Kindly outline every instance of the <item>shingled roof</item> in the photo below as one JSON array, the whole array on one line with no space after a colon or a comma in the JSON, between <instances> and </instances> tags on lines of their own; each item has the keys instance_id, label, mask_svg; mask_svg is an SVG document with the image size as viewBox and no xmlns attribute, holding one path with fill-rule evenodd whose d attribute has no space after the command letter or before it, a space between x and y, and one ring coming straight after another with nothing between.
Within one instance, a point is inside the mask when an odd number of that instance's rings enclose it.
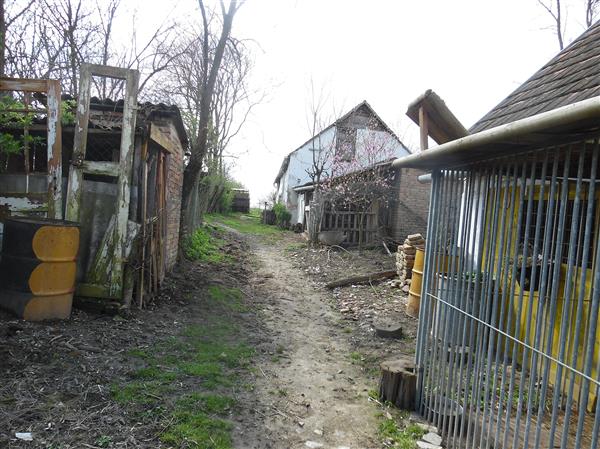
<instances>
[{"instance_id":1,"label":"shingled roof","mask_svg":"<svg viewBox=\"0 0 600 449\"><path fill-rule=\"evenodd\" d=\"M474 133L508 123L600 95L600 21L598 21L567 47L559 53L530 78L471 127L470 133Z\"/></svg>"}]
</instances>

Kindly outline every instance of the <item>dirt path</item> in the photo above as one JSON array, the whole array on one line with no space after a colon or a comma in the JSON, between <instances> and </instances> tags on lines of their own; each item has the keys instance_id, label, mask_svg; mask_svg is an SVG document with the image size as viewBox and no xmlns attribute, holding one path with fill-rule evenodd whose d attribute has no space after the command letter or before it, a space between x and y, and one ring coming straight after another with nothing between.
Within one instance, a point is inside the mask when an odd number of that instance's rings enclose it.
<instances>
[{"instance_id":1,"label":"dirt path","mask_svg":"<svg viewBox=\"0 0 600 449\"><path fill-rule=\"evenodd\" d=\"M256 403L245 407L254 409L256 422L252 423L250 416L238 427L235 446L241 448L298 448L302 447L343 448L377 448L375 407L368 402L368 392L371 387L359 366L352 363L352 348L348 340L348 335L342 332L341 315L329 306L327 293L316 287L306 275L293 266L282 245L273 245L251 237L251 247L257 259L253 277L254 295L270 344L258 358L258 371L254 395Z\"/></svg>"}]
</instances>

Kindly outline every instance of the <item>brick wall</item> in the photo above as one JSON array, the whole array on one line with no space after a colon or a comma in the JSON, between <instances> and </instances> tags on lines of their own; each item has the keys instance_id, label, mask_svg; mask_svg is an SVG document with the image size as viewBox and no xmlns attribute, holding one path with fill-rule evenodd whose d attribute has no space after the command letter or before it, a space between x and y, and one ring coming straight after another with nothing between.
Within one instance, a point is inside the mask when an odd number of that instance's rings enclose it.
<instances>
[{"instance_id":1,"label":"brick wall","mask_svg":"<svg viewBox=\"0 0 600 449\"><path fill-rule=\"evenodd\" d=\"M391 208L391 222L390 224L391 236L394 240L403 241L408 234L420 233L425 237L427 226L428 211L429 205L431 184L423 184L418 181L417 177L428 172L416 169L403 168L398 170L396 175L395 184L397 191L395 200Z\"/></svg>"},{"instance_id":2,"label":"brick wall","mask_svg":"<svg viewBox=\"0 0 600 449\"><path fill-rule=\"evenodd\" d=\"M183 161L183 148L179 140L174 126L170 123L168 127L161 127L163 131L168 131L168 135L173 138L175 151L168 154L166 162L167 178L167 191L166 195L167 213L167 231L166 239L167 243L166 252L166 268L168 272L174 267L177 257L179 241L179 237L181 206L183 175L184 166Z\"/></svg>"}]
</instances>

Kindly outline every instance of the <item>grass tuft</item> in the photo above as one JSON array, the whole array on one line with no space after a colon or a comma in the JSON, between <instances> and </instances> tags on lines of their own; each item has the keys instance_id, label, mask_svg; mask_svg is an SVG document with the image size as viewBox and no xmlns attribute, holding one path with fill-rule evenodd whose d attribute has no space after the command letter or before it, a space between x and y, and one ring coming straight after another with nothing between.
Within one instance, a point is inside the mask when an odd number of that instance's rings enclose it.
<instances>
[{"instance_id":1,"label":"grass tuft","mask_svg":"<svg viewBox=\"0 0 600 449\"><path fill-rule=\"evenodd\" d=\"M223 245L224 241L215 236L208 227L204 226L198 228L190 235L183 240L183 248L185 255L188 259L202 262L215 263L221 263L230 261L230 256L222 252L220 248Z\"/></svg>"},{"instance_id":2,"label":"grass tuft","mask_svg":"<svg viewBox=\"0 0 600 449\"><path fill-rule=\"evenodd\" d=\"M415 424L409 424L404 429L400 429L395 419L385 419L379 423L379 434L383 439L393 442L393 449L414 449L417 447L416 443L426 432L419 426Z\"/></svg>"}]
</instances>

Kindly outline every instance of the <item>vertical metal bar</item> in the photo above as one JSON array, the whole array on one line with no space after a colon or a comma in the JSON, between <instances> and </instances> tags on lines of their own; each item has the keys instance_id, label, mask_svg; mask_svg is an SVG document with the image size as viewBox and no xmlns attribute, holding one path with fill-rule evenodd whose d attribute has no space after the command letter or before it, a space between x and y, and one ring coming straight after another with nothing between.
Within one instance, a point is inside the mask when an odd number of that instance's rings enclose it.
<instances>
[{"instance_id":1,"label":"vertical metal bar","mask_svg":"<svg viewBox=\"0 0 600 449\"><path fill-rule=\"evenodd\" d=\"M512 241L512 225L516 192L513 185L512 193L510 187L513 179L516 183L518 167L518 162L514 163L511 176L510 166L507 170L503 196L500 242L499 251L494 258L497 265L496 270L494 288L494 298L492 304L491 324L501 330L504 317L504 308L506 296L506 288L508 280L508 270L510 258L510 249ZM495 335L495 341L491 338L488 343L488 357L486 375L486 399L490 394L489 416L485 441L489 443L491 430L493 425L494 415L494 407L496 396L496 389L498 374L499 349L502 341L501 335L497 331L493 331ZM489 391L492 360L494 353L494 376L493 376L491 392ZM504 287L501 296L500 291L501 280ZM501 409L501 397L497 408ZM498 309L500 309L499 317L496 317ZM481 440L483 443L483 431ZM510 202L509 195L512 195ZM499 420L496 426L499 427ZM496 348L494 352L494 345Z\"/></svg>"},{"instance_id":2,"label":"vertical metal bar","mask_svg":"<svg viewBox=\"0 0 600 449\"><path fill-rule=\"evenodd\" d=\"M469 178L470 180L469 197L471 198L470 213L467 215L466 222L467 227L466 236L469 242L465 245L468 256L468 263L467 270L471 272L475 271L477 254L476 253L478 241L478 229L480 217L480 212L482 212L482 196L481 192L484 179L482 176L482 166L471 167ZM470 370L472 355L470 350L473 346L473 338L474 320L465 314L463 324L458 328L462 328L462 345L463 353L460 360L458 392L464 391L462 403L465 411L470 404L469 391L471 381ZM462 419L456 419L454 429L455 436L460 444L465 436L464 434L467 429L467 420L463 413ZM463 297L465 297L464 302L474 293L472 289L473 283L469 283ZM458 435L456 436L457 427L460 421L460 427ZM466 341L469 334L469 341Z\"/></svg>"},{"instance_id":3,"label":"vertical metal bar","mask_svg":"<svg viewBox=\"0 0 600 449\"><path fill-rule=\"evenodd\" d=\"M596 334L600 309L600 245L597 241L594 260L594 273L592 290L592 294L589 317L589 329L585 345L584 366L583 372L586 376L590 376L592 368L594 352L597 350L596 345ZM577 425L577 433L575 447L581 447L581 440L589 395L590 381L584 377L579 401L579 417ZM598 143L596 141L594 151L597 152Z\"/></svg>"},{"instance_id":4,"label":"vertical metal bar","mask_svg":"<svg viewBox=\"0 0 600 449\"><path fill-rule=\"evenodd\" d=\"M428 295L430 284L430 280L433 263L433 251L435 243L434 237L438 223L437 220L439 187L440 181L440 172L437 171L432 174L432 182L427 226L423 281L421 296L421 301L417 333L417 340L416 359L415 364L417 372L416 404L417 410L421 409L423 399L424 365L428 359L425 348L427 347L429 318L430 317L429 308L430 299Z\"/></svg>"},{"instance_id":5,"label":"vertical metal bar","mask_svg":"<svg viewBox=\"0 0 600 449\"><path fill-rule=\"evenodd\" d=\"M560 347L558 357L559 361L564 362L565 357L568 327L570 320L570 301L573 285L573 271L575 264L575 258L577 246L577 233L579 226L579 212L581 201L582 180L585 157L585 147L580 152L578 165L576 187L570 231L567 274L563 292L563 302L559 338ZM556 428L557 413L559 409L559 400L561 395L562 365L558 364L555 378L549 439L549 446L553 448ZM544 406L540 406L538 412L535 445L539 445ZM548 353L552 354L554 330L552 327L548 334L547 349ZM558 295L558 283L560 272L553 280L553 297ZM562 254L560 250L557 254L555 263L560 271ZM543 400L546 394L547 382L544 382L541 395ZM544 372L548 372L550 365L550 360L546 358ZM557 315L551 311L552 316ZM565 219L563 214L560 219ZM585 289L585 285L579 288ZM559 244L561 249L563 244ZM556 287L556 295L554 290Z\"/></svg>"},{"instance_id":6,"label":"vertical metal bar","mask_svg":"<svg viewBox=\"0 0 600 449\"><path fill-rule=\"evenodd\" d=\"M487 251L485 268L484 285L485 295L481 303L483 307L479 311L479 318L484 324L481 325L481 333L477 334L478 339L477 358L478 362L476 396L479 399L483 393L483 403L477 407L475 421L478 427L479 435L479 443L476 447L480 447L483 443L483 436L485 433L485 426L488 410L489 389L487 383L489 380L487 375L488 369L488 364L484 354L492 335L490 316L493 305L494 273L496 262L497 242L498 238L499 226L504 215L504 210L501 205L502 185L505 176L505 172L508 168L504 165L505 161L503 161L497 174L494 188L493 213L491 218L492 224L492 230L491 234L487 236ZM477 440L475 437L473 443L475 446Z\"/></svg>"},{"instance_id":7,"label":"vertical metal bar","mask_svg":"<svg viewBox=\"0 0 600 449\"><path fill-rule=\"evenodd\" d=\"M596 401L595 417L594 422L592 433L592 437L591 442L590 449L597 449L600 443L599 441L600 437L600 398L598 398L598 393L600 393L600 387L596 384L596 390L597 394ZM596 369L596 373L600 373L600 356L598 362Z\"/></svg>"},{"instance_id":8,"label":"vertical metal bar","mask_svg":"<svg viewBox=\"0 0 600 449\"><path fill-rule=\"evenodd\" d=\"M531 232L531 222L533 209L537 164L537 153L534 153L531 164L531 173L529 179L528 201L525 226L525 233L521 266L519 304L516 319L520 320L522 315L525 286L525 270L529 253L529 249L528 244ZM513 449L517 448L523 389L519 387L519 396L516 413L513 440ZM509 398L512 398L516 373L516 369L511 369L511 377L509 387ZM542 174L541 179L545 179L548 160L548 152L546 149L542 162ZM510 426L505 427L503 448L508 447L509 430ZM517 360L519 345L515 344L513 348L512 361ZM536 229L534 233L534 239L537 243L537 234L539 227L536 219ZM506 423L510 422L510 412L511 408L507 408L507 412ZM524 376L523 374L520 384L523 382ZM537 256L534 250L532 255Z\"/></svg>"},{"instance_id":9,"label":"vertical metal bar","mask_svg":"<svg viewBox=\"0 0 600 449\"><path fill-rule=\"evenodd\" d=\"M445 341L443 347L443 358L440 363L444 368L444 374L439 383L440 387L441 417L441 428L442 434L446 433L446 421L448 406L452 398L448 394L448 387L451 381L452 371L453 366L452 359L453 350L455 345L455 329L454 324L456 315L456 311L448 306L446 306L443 335ZM447 242L450 247L451 268L450 271L451 274L448 279L449 285L453 286L451 291L447 294L446 298L451 304L455 304L455 299L459 289L458 280L460 277L458 258L458 249L457 245L459 216L460 212L460 202L458 199L462 191L461 187L462 171L454 171L453 182L454 194L450 200L449 206L454 206L449 217L449 223L451 226L451 232Z\"/></svg>"},{"instance_id":10,"label":"vertical metal bar","mask_svg":"<svg viewBox=\"0 0 600 449\"><path fill-rule=\"evenodd\" d=\"M512 222L512 226L510 230L510 241L505 259L506 273L502 289L503 293L503 297L502 301L506 302L508 297L507 310L507 316L504 327L504 331L510 335L511 331L516 283L517 263L516 255L517 256L522 225L523 217L523 212L526 189L527 156L524 155L525 160L521 166L521 172L519 180L518 165L515 166L515 172L513 178L512 190L513 192L511 209L509 216ZM496 364L500 363L498 355L502 354L502 371L498 396L499 400L496 418L497 423L494 441L499 442L503 412L503 403L508 363L508 359L510 339L506 338L498 340L496 359ZM516 225L515 224L514 217L517 200L517 191L519 191ZM506 402L507 411L513 405L510 396ZM509 422L505 420L504 427L508 426ZM510 274L507 273L510 268Z\"/></svg>"},{"instance_id":11,"label":"vertical metal bar","mask_svg":"<svg viewBox=\"0 0 600 449\"><path fill-rule=\"evenodd\" d=\"M575 321L575 330L573 344L572 342L573 351L571 359L571 367L577 367L577 361L579 354L579 344L580 330L583 324L584 299L586 294L587 271L591 264L589 258L592 241L592 236L595 231L593 228L595 211L596 198L596 183L597 169L599 154L599 144L597 139L593 146L589 181L587 197L588 203L586 212L582 262L582 271L580 283L580 289L577 302L577 313ZM565 414L561 442L561 448L567 449L569 431L573 402L574 387L576 378L574 373L569 380L569 385L565 407ZM600 416L597 412L596 417Z\"/></svg>"},{"instance_id":12,"label":"vertical metal bar","mask_svg":"<svg viewBox=\"0 0 600 449\"><path fill-rule=\"evenodd\" d=\"M474 270L477 274L473 288L473 300L479 304L479 310L481 313L481 295L484 294L483 283L483 279L481 272L484 260L484 245L486 233L486 226L488 226L487 211L489 204L488 197L494 177L494 170L489 167L481 168L482 182L482 187L478 201L477 209L481 214L476 222L476 245L474 251L477 255L474 259L478 262L474 266ZM475 333L481 331L481 325L473 317L479 318L480 313L476 316L470 317L469 342L469 349L467 363L466 383L468 381L468 388L470 399L468 406L468 413L466 419L466 424L465 447L468 447L470 439L475 437L473 427L474 421L472 417L474 410L474 405L478 407L478 398L474 396L475 384L477 363L476 353L473 349L475 345ZM471 287L469 284L467 291L468 295Z\"/></svg>"},{"instance_id":13,"label":"vertical metal bar","mask_svg":"<svg viewBox=\"0 0 600 449\"><path fill-rule=\"evenodd\" d=\"M460 250L459 273L470 273L469 264L473 260L469 256L469 243L471 239L470 224L472 220L474 211L473 201L474 175L473 166L469 170L464 172L464 182L463 199L461 200L460 227ZM461 283L457 291L460 292L460 298L458 306L461 311L458 315L456 322L456 329L460 330L461 337L458 351L453 351L453 357L458 356L457 365L457 374L456 378L452 377L452 383L449 396L452 399L456 397L456 403L460 404L465 402L462 397L463 377L463 367L466 354L465 339L466 341L466 326L468 318L463 312L468 296L465 292L465 286ZM452 439L448 447L455 447L459 425L459 420L453 412L453 420ZM461 276L461 281L465 279ZM467 291L470 285L467 285ZM449 441L450 437L446 440Z\"/></svg>"},{"instance_id":14,"label":"vertical metal bar","mask_svg":"<svg viewBox=\"0 0 600 449\"><path fill-rule=\"evenodd\" d=\"M478 268L484 270L482 278L481 295L478 302L479 308L477 315L479 320L477 327L477 348L475 358L475 400L479 402L480 396L482 391L483 349L486 344L488 335L487 312L490 306L490 302L492 285L492 279L490 275L490 263L493 259L498 224L499 204L500 193L502 181L503 166L499 167L494 166L492 170L490 191L494 193L494 198L486 203L484 215L487 226L491 227L491 231L484 236L482 236L483 242L487 242L484 259L485 266L482 265ZM481 407L478 402L475 411L474 425L476 426L473 432L472 447L476 448L477 437L476 432L481 433L482 429L480 423L480 417ZM492 208L488 216L488 206ZM479 282L477 282L476 289L477 289Z\"/></svg>"},{"instance_id":15,"label":"vertical metal bar","mask_svg":"<svg viewBox=\"0 0 600 449\"><path fill-rule=\"evenodd\" d=\"M430 390L430 407L432 414L435 418L433 422L436 427L440 428L440 419L441 395L439 391L440 379L445 371L445 364L443 361L447 355L446 342L446 307L438 300L436 304L436 309L434 312L434 347L432 363L432 374L431 378L432 382ZM438 249L438 256L436 273L442 273L444 262L444 256L440 257L447 249L447 243L450 232L451 218L450 220L452 198L453 198L455 184L454 180L455 174L455 170L445 171L446 189L446 196L444 202L444 213L442 222L443 226L442 231L442 237L438 242L442 245ZM437 281L441 286L441 279L439 275Z\"/></svg>"},{"instance_id":16,"label":"vertical metal bar","mask_svg":"<svg viewBox=\"0 0 600 449\"><path fill-rule=\"evenodd\" d=\"M438 270L440 247L443 246L443 235L445 224L446 199L448 192L448 176L447 172L440 172L438 176L439 191L436 196L439 200L438 204L438 211L436 214L436 226L431 245L431 265L428 278L428 294L434 284L433 279ZM433 378L435 367L435 354L437 334L436 324L437 324L436 310L437 306L432 300L429 304L427 320L432 324L424 330L425 334L424 337L428 343L426 348L428 360L425 376L426 382L424 389L426 393L423 406L427 413L427 420L432 422L433 416L432 400Z\"/></svg>"},{"instance_id":17,"label":"vertical metal bar","mask_svg":"<svg viewBox=\"0 0 600 449\"><path fill-rule=\"evenodd\" d=\"M548 208L546 214L546 223L543 232L543 242L544 252L542 256L542 274L538 294L538 302L534 340L532 345L535 349L539 349L541 345L544 305L545 298L548 284L548 275L550 271L549 263L553 240L553 233L549 233L554 215L554 211L558 170L560 152L558 148L553 150L553 159L552 178L550 182L550 195L548 199ZM532 350L531 359L531 371L529 375L529 394L527 398L527 418L525 422L525 434L523 438L523 447L529 446L529 438L533 408L533 401L537 394L532 394L536 389L537 365L538 352ZM563 183L563 193L566 192L567 198L569 193L568 176L568 167L570 156L565 163L567 174ZM534 297L535 285L533 284L529 287L530 299ZM566 200L561 199L562 213L566 211ZM544 203L543 196L540 188L540 206ZM536 269L537 265L533 265L532 272ZM531 278L536 279L533 273ZM534 250L534 255L538 253ZM539 210L540 215L543 211Z\"/></svg>"}]
</instances>

